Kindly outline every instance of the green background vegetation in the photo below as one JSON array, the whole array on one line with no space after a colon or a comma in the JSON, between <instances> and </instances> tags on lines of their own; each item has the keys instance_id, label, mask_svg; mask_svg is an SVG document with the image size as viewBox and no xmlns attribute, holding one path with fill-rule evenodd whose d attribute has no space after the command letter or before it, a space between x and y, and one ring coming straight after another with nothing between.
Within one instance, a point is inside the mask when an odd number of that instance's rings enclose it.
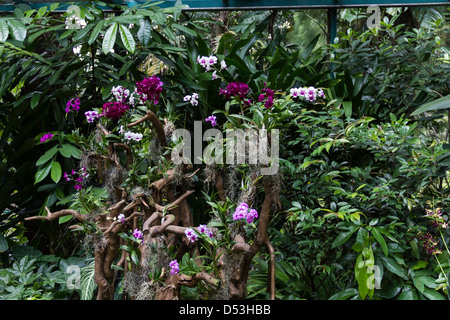
<instances>
[{"instance_id":1,"label":"green background vegetation","mask_svg":"<svg viewBox=\"0 0 450 320\"><path fill-rule=\"evenodd\" d=\"M278 112L273 124L282 128L281 167L283 188L280 192L281 209L273 212L269 233L276 250L276 299L449 299L449 228L435 228L425 211L442 208L444 222L448 222L450 147L448 116L450 87L449 8L382 8L380 27L371 31L365 24L368 14L362 9L339 10L338 40L335 44L327 45L326 11L322 10L280 11L275 17L269 12L231 12L221 19L219 13L183 12L178 8L163 9L147 4L132 9L113 6L118 14L112 15L99 9L100 1L81 5L83 18L88 22L84 29L65 29L65 15L53 12L57 6L29 11L25 5L0 18L0 226L0 297L4 299L92 299L95 288L92 281L92 257L83 248L84 235L70 231L64 221L38 223L23 221L27 216L45 214L44 206L55 209L67 207L74 187L61 179L61 173L76 167L81 152L76 146L80 136L90 130L82 115L64 113L66 100L81 93L84 110L100 105L108 96L112 86L132 84L147 75L157 74L165 82L164 103L159 113L180 127L190 128L193 121L203 119L213 111L225 108L225 101L218 97L219 84L207 78L195 61L198 56L214 54L225 57L231 71L229 81L243 81L257 94L266 85L287 96L291 87L302 86L326 87L327 103L318 105L299 104ZM266 299L267 262L263 251L255 260L248 282L249 299ZM82 270L81 290L67 289L65 267L77 264ZM208 212L206 200L199 191L198 202L192 204L194 220L201 221ZM430 254L424 249L423 235L428 233L436 237L438 253ZM182 102L183 95L195 91L199 93L201 105L193 109ZM43 132L63 132L56 143L38 143ZM101 206L106 196L98 191L91 200ZM376 277L377 289L367 285L369 276ZM113 28L120 29L114 39L109 37ZM186 297L195 297L196 292L186 291Z\"/></svg>"}]
</instances>

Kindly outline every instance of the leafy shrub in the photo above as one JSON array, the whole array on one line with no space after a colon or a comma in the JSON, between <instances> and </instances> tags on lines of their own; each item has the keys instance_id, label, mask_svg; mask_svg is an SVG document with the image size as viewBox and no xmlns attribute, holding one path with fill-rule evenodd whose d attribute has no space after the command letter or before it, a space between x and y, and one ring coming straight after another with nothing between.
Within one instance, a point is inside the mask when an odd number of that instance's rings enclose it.
<instances>
[{"instance_id":1,"label":"leafy shrub","mask_svg":"<svg viewBox=\"0 0 450 320\"><path fill-rule=\"evenodd\" d=\"M281 252L280 261L288 262L302 283L301 288L304 298L366 298L381 299L425 297L431 299L440 299L446 296L447 288L438 284L448 275L448 228L430 228L427 211L443 208L442 222L447 223L448 199L445 195L447 189L448 153L444 149L444 143L438 143L421 132L417 122L410 124L408 120L391 115L391 122L373 124L375 119L367 117L354 120L345 118L344 111L330 103L326 111L300 110L296 123L296 137L292 136L289 143L292 147L285 168L285 176L295 191L284 196L291 201L291 208L287 210L287 222L274 236L274 241ZM431 255L421 247L427 243L422 237L429 232L438 237L438 245ZM380 287L367 286L367 280L372 281L375 274Z\"/></svg>"},{"instance_id":2,"label":"leafy shrub","mask_svg":"<svg viewBox=\"0 0 450 320\"><path fill-rule=\"evenodd\" d=\"M57 219L60 224L79 220L76 230L84 233L96 258L84 269L81 299L91 299L97 287L97 298L225 298L234 297L296 299L441 299L448 295L448 229L444 227L448 218L448 145L432 139L420 122L413 122L402 114L432 97L432 90L445 92L449 87L443 74L447 62L432 76L423 72L438 60L435 40L420 33L403 33L388 21L377 31L355 32L350 30L334 48L335 79L330 73L325 48L316 48L319 36L303 46L284 45L284 33L274 31L270 42L266 30L272 18L264 13L213 40L206 37L208 30L195 15L181 14L180 8L159 9L150 2L132 9L122 8L121 15L106 16L95 2L80 6L87 25L80 29L67 29L63 19L53 19L46 10L14 13L27 23L21 30L31 36L9 39L3 47L1 89L5 123L0 144L5 151L1 169L5 173L0 192L3 231L35 212L26 220ZM168 139L175 128L192 129L195 120L220 129L278 129L283 133L280 145L280 175L262 179L259 165L175 166L168 158L177 142ZM30 289L30 279L41 279L32 271L38 260L22 260L5 271L4 285L13 297L51 298L48 279ZM290 90L302 86L320 88L326 99L310 102L298 100ZM208 237L199 230L204 222L218 237ZM37 38L44 33L50 46L41 48ZM255 223L249 207L262 208ZM394 59L401 68L387 68L387 58ZM247 214L248 221L235 219L233 211ZM158 233L160 228L170 234L170 245ZM403 77L410 77L408 85L391 88L393 84L404 84ZM34 119L41 125L30 127L25 119ZM406 51L412 65L402 65ZM24 284L15 292L10 284ZM4 250L5 236L0 243Z\"/></svg>"},{"instance_id":3,"label":"leafy shrub","mask_svg":"<svg viewBox=\"0 0 450 320\"><path fill-rule=\"evenodd\" d=\"M74 267L83 268L85 262L84 258L72 257L66 260L57 257L53 255L44 255L39 251L27 246L15 246L12 255L11 267L3 268L0 272L0 298L10 300L37 300L74 299L79 298L79 294L77 290L76 279L72 281L69 277L72 275L70 266Z\"/></svg>"},{"instance_id":4,"label":"leafy shrub","mask_svg":"<svg viewBox=\"0 0 450 320\"><path fill-rule=\"evenodd\" d=\"M446 75L450 67L446 42L438 36L446 33L445 18L437 19L432 22L432 27L407 30L404 24L394 24L400 14L394 14L393 16L385 15L378 28L364 30L359 32L351 28L339 34L339 41L333 48L334 58L332 62L336 72L336 78L342 80L335 88L335 96L343 100L347 116L359 117L364 116L373 116L381 120L388 121L390 112L398 116L404 114L409 115L419 106L431 100L449 93L450 84Z\"/></svg>"}]
</instances>

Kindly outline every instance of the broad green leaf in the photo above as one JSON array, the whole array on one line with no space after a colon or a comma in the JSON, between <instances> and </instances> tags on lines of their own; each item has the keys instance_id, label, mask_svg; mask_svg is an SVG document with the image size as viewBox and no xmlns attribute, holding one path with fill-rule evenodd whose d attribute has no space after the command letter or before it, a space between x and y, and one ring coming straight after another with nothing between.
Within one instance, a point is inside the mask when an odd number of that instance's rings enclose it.
<instances>
[{"instance_id":1,"label":"broad green leaf","mask_svg":"<svg viewBox=\"0 0 450 320\"><path fill-rule=\"evenodd\" d=\"M420 254L419 251L418 245L417 243L417 239L412 239L409 243L411 249L411 253L414 258L419 259Z\"/></svg>"},{"instance_id":2,"label":"broad green leaf","mask_svg":"<svg viewBox=\"0 0 450 320\"><path fill-rule=\"evenodd\" d=\"M352 235L357 229L358 228L354 228L348 231L342 232L335 238L335 239L332 244L332 248L334 248L342 245L348 241Z\"/></svg>"},{"instance_id":3,"label":"broad green leaf","mask_svg":"<svg viewBox=\"0 0 450 320\"><path fill-rule=\"evenodd\" d=\"M41 166L38 170L35 175L35 184L39 183L41 181L47 177L50 172L53 162L54 161L49 161L45 166Z\"/></svg>"},{"instance_id":4,"label":"broad green leaf","mask_svg":"<svg viewBox=\"0 0 450 320\"><path fill-rule=\"evenodd\" d=\"M48 7L47 6L43 6L41 7L40 7L35 17L36 18L40 18L44 16L48 9Z\"/></svg>"},{"instance_id":5,"label":"broad green leaf","mask_svg":"<svg viewBox=\"0 0 450 320\"><path fill-rule=\"evenodd\" d=\"M55 146L45 152L44 155L43 155L37 160L36 165L37 166L39 166L47 162L51 159L53 158L53 157L56 153L58 151L57 146Z\"/></svg>"},{"instance_id":6,"label":"broad green leaf","mask_svg":"<svg viewBox=\"0 0 450 320\"><path fill-rule=\"evenodd\" d=\"M228 116L235 118L241 119L246 121L250 123L252 123L252 119L249 118L245 116L238 114L231 114Z\"/></svg>"},{"instance_id":7,"label":"broad green leaf","mask_svg":"<svg viewBox=\"0 0 450 320\"><path fill-rule=\"evenodd\" d=\"M120 24L119 27L120 35L122 42L127 50L131 53L133 53L135 52L135 48L136 46L135 41L131 33L128 28Z\"/></svg>"},{"instance_id":8,"label":"broad green leaf","mask_svg":"<svg viewBox=\"0 0 450 320\"><path fill-rule=\"evenodd\" d=\"M61 4L57 3L52 3L50 6L49 11L52 12L56 10Z\"/></svg>"},{"instance_id":9,"label":"broad green leaf","mask_svg":"<svg viewBox=\"0 0 450 320\"><path fill-rule=\"evenodd\" d=\"M40 30L36 32L32 32L32 34L28 36L27 40L29 41L27 42L34 42L37 38L41 37L44 33L50 33L50 32L63 29L64 28L60 25L58 25L48 28L40 29ZM60 37L61 40L64 37Z\"/></svg>"},{"instance_id":10,"label":"broad green leaf","mask_svg":"<svg viewBox=\"0 0 450 320\"><path fill-rule=\"evenodd\" d=\"M171 26L177 29L193 36L197 36L197 32L191 29L184 26L180 25L176 23L173 23Z\"/></svg>"},{"instance_id":11,"label":"broad green leaf","mask_svg":"<svg viewBox=\"0 0 450 320\"><path fill-rule=\"evenodd\" d=\"M427 288L426 287L422 293L425 297L431 300L445 300L445 299L440 293L435 290Z\"/></svg>"},{"instance_id":12,"label":"broad green leaf","mask_svg":"<svg viewBox=\"0 0 450 320\"><path fill-rule=\"evenodd\" d=\"M164 44L165 45L161 45L161 49L169 53L186 52L186 50L185 48L177 47L172 45Z\"/></svg>"},{"instance_id":13,"label":"broad green leaf","mask_svg":"<svg viewBox=\"0 0 450 320\"><path fill-rule=\"evenodd\" d=\"M70 144L63 144L61 147L66 150L64 152L68 151L69 152L70 152L72 157L79 159L81 158L82 151L74 146Z\"/></svg>"},{"instance_id":14,"label":"broad green leaf","mask_svg":"<svg viewBox=\"0 0 450 320\"><path fill-rule=\"evenodd\" d=\"M421 282L427 287L432 289L436 289L437 285L436 281L433 277L424 275L426 276L421 276L419 277Z\"/></svg>"},{"instance_id":15,"label":"broad green leaf","mask_svg":"<svg viewBox=\"0 0 450 320\"><path fill-rule=\"evenodd\" d=\"M32 97L30 102L30 106L33 110L36 107L39 102L41 95L41 93L34 93Z\"/></svg>"},{"instance_id":16,"label":"broad green leaf","mask_svg":"<svg viewBox=\"0 0 450 320\"><path fill-rule=\"evenodd\" d=\"M371 232L376 240L380 245L385 256L388 256L389 252L388 253L388 248L386 242L381 234L376 227L373 227L371 231Z\"/></svg>"},{"instance_id":17,"label":"broad green leaf","mask_svg":"<svg viewBox=\"0 0 450 320\"><path fill-rule=\"evenodd\" d=\"M12 20L8 20L8 23L11 29L13 38L18 41L24 41L26 37L27 33L27 30L25 26L18 20L10 19Z\"/></svg>"},{"instance_id":18,"label":"broad green leaf","mask_svg":"<svg viewBox=\"0 0 450 320\"><path fill-rule=\"evenodd\" d=\"M120 249L125 250L125 251L130 252L132 251L132 247L128 245L122 245L121 244Z\"/></svg>"},{"instance_id":19,"label":"broad green leaf","mask_svg":"<svg viewBox=\"0 0 450 320\"><path fill-rule=\"evenodd\" d=\"M58 222L60 224L66 223L67 222L73 218L73 216L69 215L67 216L63 216L59 217Z\"/></svg>"},{"instance_id":20,"label":"broad green leaf","mask_svg":"<svg viewBox=\"0 0 450 320\"><path fill-rule=\"evenodd\" d=\"M208 227L222 227L225 225L221 222L217 221L213 221L208 223Z\"/></svg>"},{"instance_id":21,"label":"broad green leaf","mask_svg":"<svg viewBox=\"0 0 450 320\"><path fill-rule=\"evenodd\" d=\"M94 43L102 29L104 24L105 20L101 20L101 21L97 23L97 24L94 28L89 38L88 43L90 45L92 45Z\"/></svg>"},{"instance_id":22,"label":"broad green leaf","mask_svg":"<svg viewBox=\"0 0 450 320\"><path fill-rule=\"evenodd\" d=\"M95 290L97 286L95 282L95 260L92 260L89 264L81 269L81 276L80 283L81 295L80 299L83 300L92 300Z\"/></svg>"},{"instance_id":23,"label":"broad green leaf","mask_svg":"<svg viewBox=\"0 0 450 320\"><path fill-rule=\"evenodd\" d=\"M358 283L358 287L359 293L362 299L364 300L367 295L369 291L369 289L367 285L368 283L368 276L367 267L364 265L363 254L359 254L356 261L355 266L355 277Z\"/></svg>"},{"instance_id":24,"label":"broad green leaf","mask_svg":"<svg viewBox=\"0 0 450 320\"><path fill-rule=\"evenodd\" d=\"M448 109L450 108L450 95L448 95L443 97L425 104L421 106L412 113L411 115L417 115L424 112L429 111L439 110Z\"/></svg>"},{"instance_id":25,"label":"broad green leaf","mask_svg":"<svg viewBox=\"0 0 450 320\"><path fill-rule=\"evenodd\" d=\"M421 261L418 261L414 267L413 266L412 270L416 270L424 268L428 265L428 262L420 260Z\"/></svg>"},{"instance_id":26,"label":"broad green leaf","mask_svg":"<svg viewBox=\"0 0 450 320\"><path fill-rule=\"evenodd\" d=\"M402 292L397 299L400 300L417 300L417 294L415 290L409 286L405 286L402 291Z\"/></svg>"},{"instance_id":27,"label":"broad green leaf","mask_svg":"<svg viewBox=\"0 0 450 320\"><path fill-rule=\"evenodd\" d=\"M320 36L320 34L318 34L309 44L302 49L301 56L302 60L307 60L310 56L316 46Z\"/></svg>"},{"instance_id":28,"label":"broad green leaf","mask_svg":"<svg viewBox=\"0 0 450 320\"><path fill-rule=\"evenodd\" d=\"M397 263L395 259L391 258L392 257L379 256L379 257L386 269L395 274L399 276L404 279L406 279L407 278L405 273L402 267Z\"/></svg>"},{"instance_id":29,"label":"broad green leaf","mask_svg":"<svg viewBox=\"0 0 450 320\"><path fill-rule=\"evenodd\" d=\"M56 161L54 162L53 163L51 169L51 176L52 180L56 183L58 183L61 178L62 172L61 166L58 161L57 163Z\"/></svg>"},{"instance_id":30,"label":"broad green leaf","mask_svg":"<svg viewBox=\"0 0 450 320\"><path fill-rule=\"evenodd\" d=\"M2 42L6 41L9 35L9 28L7 22L4 20L0 20L0 42Z\"/></svg>"},{"instance_id":31,"label":"broad green leaf","mask_svg":"<svg viewBox=\"0 0 450 320\"><path fill-rule=\"evenodd\" d=\"M105 136L106 140L111 141L112 141L120 140L120 137L114 134L109 134Z\"/></svg>"},{"instance_id":32,"label":"broad green leaf","mask_svg":"<svg viewBox=\"0 0 450 320\"><path fill-rule=\"evenodd\" d=\"M162 12L158 11L154 11L151 17L153 21L154 21L159 25L165 25L167 20L167 19L166 15Z\"/></svg>"},{"instance_id":33,"label":"broad green leaf","mask_svg":"<svg viewBox=\"0 0 450 320\"><path fill-rule=\"evenodd\" d=\"M139 29L137 32L137 36L139 41L145 46L147 46L149 43L151 36L151 25L150 21L146 18L139 20Z\"/></svg>"},{"instance_id":34,"label":"broad green leaf","mask_svg":"<svg viewBox=\"0 0 450 320\"><path fill-rule=\"evenodd\" d=\"M134 24L141 19L145 17L142 15L130 15L129 13L127 14L113 17L112 19L116 22L120 24L126 24L124 25Z\"/></svg>"},{"instance_id":35,"label":"broad green leaf","mask_svg":"<svg viewBox=\"0 0 450 320\"><path fill-rule=\"evenodd\" d=\"M345 114L347 118L350 118L352 115L352 101L343 101L342 103L344 111Z\"/></svg>"},{"instance_id":36,"label":"broad green leaf","mask_svg":"<svg viewBox=\"0 0 450 320\"><path fill-rule=\"evenodd\" d=\"M412 277L413 283L415 287L416 287L419 292L423 293L425 288L424 284L420 277Z\"/></svg>"},{"instance_id":37,"label":"broad green leaf","mask_svg":"<svg viewBox=\"0 0 450 320\"><path fill-rule=\"evenodd\" d=\"M117 23L113 23L108 29L105 34L102 44L102 50L105 55L109 53L113 48L116 40L118 25Z\"/></svg>"},{"instance_id":38,"label":"broad green leaf","mask_svg":"<svg viewBox=\"0 0 450 320\"><path fill-rule=\"evenodd\" d=\"M349 289L345 289L335 294L328 299L331 300L344 300L355 297L356 296L359 294L358 290L354 288L347 288Z\"/></svg>"},{"instance_id":39,"label":"broad green leaf","mask_svg":"<svg viewBox=\"0 0 450 320\"><path fill-rule=\"evenodd\" d=\"M367 185L368 184L363 184L357 188L356 191L358 191L363 188L363 187Z\"/></svg>"},{"instance_id":40,"label":"broad green leaf","mask_svg":"<svg viewBox=\"0 0 450 320\"><path fill-rule=\"evenodd\" d=\"M70 158L72 156L72 152L68 149L64 148L58 148L59 153L63 156L67 158Z\"/></svg>"},{"instance_id":41,"label":"broad green leaf","mask_svg":"<svg viewBox=\"0 0 450 320\"><path fill-rule=\"evenodd\" d=\"M140 261L139 262L139 258L135 250L132 250L130 253L131 258L134 264L139 265Z\"/></svg>"}]
</instances>

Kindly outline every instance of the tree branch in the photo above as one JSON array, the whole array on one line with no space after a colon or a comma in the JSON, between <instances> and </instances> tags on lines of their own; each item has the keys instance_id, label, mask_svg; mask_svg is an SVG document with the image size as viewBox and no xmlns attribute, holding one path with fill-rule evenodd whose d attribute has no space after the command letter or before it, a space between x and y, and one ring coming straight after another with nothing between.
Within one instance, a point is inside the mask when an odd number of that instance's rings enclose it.
<instances>
[{"instance_id":1,"label":"tree branch","mask_svg":"<svg viewBox=\"0 0 450 320\"><path fill-rule=\"evenodd\" d=\"M162 124L158 117L153 111L149 110L148 109L145 116L144 116L140 119L132 123L128 124L128 127L132 127L137 125L148 120L150 120L152 123L155 129L157 138L160 142L163 147L167 147L167 143L163 125Z\"/></svg>"},{"instance_id":2,"label":"tree branch","mask_svg":"<svg viewBox=\"0 0 450 320\"><path fill-rule=\"evenodd\" d=\"M155 237L159 234L164 233L167 228L170 225L175 221L175 216L171 214L165 216L165 221L159 226L155 226L151 228L150 229L149 233L151 237Z\"/></svg>"},{"instance_id":3,"label":"tree branch","mask_svg":"<svg viewBox=\"0 0 450 320\"><path fill-rule=\"evenodd\" d=\"M35 220L44 220L51 221L60 217L64 216L71 215L80 221L84 221L88 216L89 215L81 214L75 210L69 209L65 209L52 213L46 206L45 208L47 212L47 216L34 216L25 218L26 221Z\"/></svg>"}]
</instances>

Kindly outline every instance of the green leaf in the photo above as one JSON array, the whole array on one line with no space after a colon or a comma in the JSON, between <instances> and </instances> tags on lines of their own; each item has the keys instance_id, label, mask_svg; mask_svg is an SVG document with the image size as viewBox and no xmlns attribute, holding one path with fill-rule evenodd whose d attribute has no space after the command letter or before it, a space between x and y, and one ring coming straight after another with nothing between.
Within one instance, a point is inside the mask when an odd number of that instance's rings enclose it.
<instances>
[{"instance_id":1,"label":"green leaf","mask_svg":"<svg viewBox=\"0 0 450 320\"><path fill-rule=\"evenodd\" d=\"M420 254L419 253L419 249L417 243L417 239L412 239L409 243L411 249L411 253L414 258L419 259Z\"/></svg>"},{"instance_id":2,"label":"green leaf","mask_svg":"<svg viewBox=\"0 0 450 320\"><path fill-rule=\"evenodd\" d=\"M114 134L109 134L105 136L106 140L111 141L115 141L120 140L120 137Z\"/></svg>"},{"instance_id":3,"label":"green leaf","mask_svg":"<svg viewBox=\"0 0 450 320\"><path fill-rule=\"evenodd\" d=\"M249 118L245 116L238 114L231 114L228 116L235 118L244 120L250 123L252 123L252 119Z\"/></svg>"},{"instance_id":4,"label":"green leaf","mask_svg":"<svg viewBox=\"0 0 450 320\"><path fill-rule=\"evenodd\" d=\"M53 162L51 169L51 176L52 180L56 183L58 183L61 178L62 172L60 163L55 161L56 162Z\"/></svg>"},{"instance_id":5,"label":"green leaf","mask_svg":"<svg viewBox=\"0 0 450 320\"><path fill-rule=\"evenodd\" d=\"M81 157L82 151L74 146L70 144L63 144L61 147L63 148L65 153L70 152L71 156L77 159L80 159Z\"/></svg>"},{"instance_id":6,"label":"green leaf","mask_svg":"<svg viewBox=\"0 0 450 320\"><path fill-rule=\"evenodd\" d=\"M7 39L9 35L9 28L7 22L4 20L0 20L0 42L5 42Z\"/></svg>"},{"instance_id":7,"label":"green leaf","mask_svg":"<svg viewBox=\"0 0 450 320\"><path fill-rule=\"evenodd\" d=\"M47 6L43 6L41 7L40 7L35 17L36 18L40 18L44 16L48 9L48 7Z\"/></svg>"},{"instance_id":8,"label":"green leaf","mask_svg":"<svg viewBox=\"0 0 450 320\"><path fill-rule=\"evenodd\" d=\"M345 232L341 232L335 239L332 244L332 248L334 248L342 245L349 240L352 235L357 229L358 228L353 228L350 230Z\"/></svg>"},{"instance_id":9,"label":"green leaf","mask_svg":"<svg viewBox=\"0 0 450 320\"><path fill-rule=\"evenodd\" d=\"M431 300L445 300L445 298L438 292L432 289L427 288L426 287L422 293L425 297Z\"/></svg>"},{"instance_id":10,"label":"green leaf","mask_svg":"<svg viewBox=\"0 0 450 320\"><path fill-rule=\"evenodd\" d=\"M125 251L130 252L132 251L132 247L128 245L122 245L121 244L120 249L125 250Z\"/></svg>"},{"instance_id":11,"label":"green leaf","mask_svg":"<svg viewBox=\"0 0 450 320\"><path fill-rule=\"evenodd\" d=\"M177 29L193 36L197 36L197 32L191 29L184 26L180 25L176 23L173 23L171 26Z\"/></svg>"},{"instance_id":12,"label":"green leaf","mask_svg":"<svg viewBox=\"0 0 450 320\"><path fill-rule=\"evenodd\" d=\"M358 287L359 293L363 301L369 292L369 287L367 286L368 282L368 276L367 267L364 265L363 254L359 254L356 261L355 266L355 277L358 283Z\"/></svg>"},{"instance_id":13,"label":"green leaf","mask_svg":"<svg viewBox=\"0 0 450 320\"><path fill-rule=\"evenodd\" d=\"M395 259L391 258L392 257L379 256L379 257L386 269L395 274L399 276L404 279L406 279L407 278L405 273L402 267L397 263Z\"/></svg>"},{"instance_id":14,"label":"green leaf","mask_svg":"<svg viewBox=\"0 0 450 320\"><path fill-rule=\"evenodd\" d=\"M70 158L72 154L71 151L65 148L58 148L59 153L63 156L67 158Z\"/></svg>"},{"instance_id":15,"label":"green leaf","mask_svg":"<svg viewBox=\"0 0 450 320\"><path fill-rule=\"evenodd\" d=\"M118 25L117 23L113 23L108 29L105 34L102 44L102 50L105 55L109 53L113 48L116 40Z\"/></svg>"},{"instance_id":16,"label":"green leaf","mask_svg":"<svg viewBox=\"0 0 450 320\"><path fill-rule=\"evenodd\" d=\"M33 94L33 95L31 99L30 104L31 109L33 109L38 105L41 95L41 93L37 93Z\"/></svg>"},{"instance_id":17,"label":"green leaf","mask_svg":"<svg viewBox=\"0 0 450 320\"><path fill-rule=\"evenodd\" d=\"M139 25L140 27L137 33L138 40L145 46L147 46L149 43L151 36L151 25L150 21L146 18L139 20Z\"/></svg>"},{"instance_id":18,"label":"green leaf","mask_svg":"<svg viewBox=\"0 0 450 320\"><path fill-rule=\"evenodd\" d=\"M135 48L136 46L135 41L131 33L128 28L122 25L119 25L119 29L122 42L127 50L131 53L133 53L135 52Z\"/></svg>"},{"instance_id":19,"label":"green leaf","mask_svg":"<svg viewBox=\"0 0 450 320\"><path fill-rule=\"evenodd\" d=\"M27 30L25 26L18 20L8 20L8 23L11 29L13 38L18 41L24 41L26 37L27 33Z\"/></svg>"},{"instance_id":20,"label":"green leaf","mask_svg":"<svg viewBox=\"0 0 450 320\"><path fill-rule=\"evenodd\" d=\"M398 300L417 300L417 296L416 292L413 288L409 286L405 286L403 289L401 294L399 295Z\"/></svg>"},{"instance_id":21,"label":"green leaf","mask_svg":"<svg viewBox=\"0 0 450 320\"><path fill-rule=\"evenodd\" d=\"M135 250L132 250L130 253L131 258L134 264L139 265L140 262L139 259L138 255Z\"/></svg>"},{"instance_id":22,"label":"green leaf","mask_svg":"<svg viewBox=\"0 0 450 320\"><path fill-rule=\"evenodd\" d=\"M37 166L39 166L47 162L51 159L53 158L53 157L56 153L58 151L57 146L55 146L45 152L44 155L43 155L37 160L36 165Z\"/></svg>"},{"instance_id":23,"label":"green leaf","mask_svg":"<svg viewBox=\"0 0 450 320\"><path fill-rule=\"evenodd\" d=\"M67 222L73 218L73 216L69 215L65 216L63 216L59 217L58 222L60 224L62 224Z\"/></svg>"},{"instance_id":24,"label":"green leaf","mask_svg":"<svg viewBox=\"0 0 450 320\"><path fill-rule=\"evenodd\" d=\"M8 248L8 244L6 239L2 233L0 233L0 253L1 253L5 252Z\"/></svg>"},{"instance_id":25,"label":"green leaf","mask_svg":"<svg viewBox=\"0 0 450 320\"><path fill-rule=\"evenodd\" d=\"M94 28L89 38L88 43L90 45L92 45L94 43L102 29L105 21L103 20L97 23L97 24Z\"/></svg>"},{"instance_id":26,"label":"green leaf","mask_svg":"<svg viewBox=\"0 0 450 320\"><path fill-rule=\"evenodd\" d=\"M124 25L134 24L145 16L141 15L130 15L128 11L128 14L125 14L120 16L116 16L112 18L114 21L120 24L126 24Z\"/></svg>"},{"instance_id":27,"label":"green leaf","mask_svg":"<svg viewBox=\"0 0 450 320\"><path fill-rule=\"evenodd\" d=\"M424 275L426 276L421 276L419 277L421 282L427 287L432 289L436 289L437 285L436 281L433 277Z\"/></svg>"},{"instance_id":28,"label":"green leaf","mask_svg":"<svg viewBox=\"0 0 450 320\"><path fill-rule=\"evenodd\" d=\"M41 181L47 177L50 172L53 162L54 161L49 161L45 166L41 166L38 170L35 175L35 184L39 183Z\"/></svg>"},{"instance_id":29,"label":"green leaf","mask_svg":"<svg viewBox=\"0 0 450 320\"><path fill-rule=\"evenodd\" d=\"M83 39L85 41L83 38L84 38L89 34L90 30L94 28L94 24L86 24L88 25L83 28L79 29L76 29L73 40L76 41Z\"/></svg>"},{"instance_id":30,"label":"green leaf","mask_svg":"<svg viewBox=\"0 0 450 320\"><path fill-rule=\"evenodd\" d=\"M303 47L301 54L301 58L304 60L307 60L310 56L316 46L320 36L320 34L318 34L307 46Z\"/></svg>"},{"instance_id":31,"label":"green leaf","mask_svg":"<svg viewBox=\"0 0 450 320\"><path fill-rule=\"evenodd\" d=\"M381 234L378 230L377 228L373 227L371 231L371 232L376 240L380 245L385 256L388 256L389 252L388 253L388 248L386 242Z\"/></svg>"},{"instance_id":32,"label":"green leaf","mask_svg":"<svg viewBox=\"0 0 450 320\"><path fill-rule=\"evenodd\" d=\"M97 286L95 282L95 260L92 260L89 264L81 269L81 276L80 283L81 295L80 299L83 300L90 300L94 297L94 293L95 289Z\"/></svg>"},{"instance_id":33,"label":"green leaf","mask_svg":"<svg viewBox=\"0 0 450 320\"><path fill-rule=\"evenodd\" d=\"M428 262L420 260L421 261L418 261L414 267L413 266L412 270L416 270L424 268L428 265Z\"/></svg>"},{"instance_id":34,"label":"green leaf","mask_svg":"<svg viewBox=\"0 0 450 320\"><path fill-rule=\"evenodd\" d=\"M419 292L423 293L425 288L424 284L421 280L420 277L412 277L413 282L414 286L418 289Z\"/></svg>"},{"instance_id":35,"label":"green leaf","mask_svg":"<svg viewBox=\"0 0 450 320\"><path fill-rule=\"evenodd\" d=\"M352 115L352 101L343 101L342 103L344 111L345 114L347 118L350 118Z\"/></svg>"},{"instance_id":36,"label":"green leaf","mask_svg":"<svg viewBox=\"0 0 450 320\"><path fill-rule=\"evenodd\" d=\"M349 289L345 289L335 294L328 299L330 300L344 300L357 296L359 293L357 289L353 288L347 288Z\"/></svg>"},{"instance_id":37,"label":"green leaf","mask_svg":"<svg viewBox=\"0 0 450 320\"><path fill-rule=\"evenodd\" d=\"M428 111L432 111L445 109L449 109L450 107L450 95L448 95L443 97L425 104L421 106L412 113L411 115L417 115L424 112Z\"/></svg>"}]
</instances>

